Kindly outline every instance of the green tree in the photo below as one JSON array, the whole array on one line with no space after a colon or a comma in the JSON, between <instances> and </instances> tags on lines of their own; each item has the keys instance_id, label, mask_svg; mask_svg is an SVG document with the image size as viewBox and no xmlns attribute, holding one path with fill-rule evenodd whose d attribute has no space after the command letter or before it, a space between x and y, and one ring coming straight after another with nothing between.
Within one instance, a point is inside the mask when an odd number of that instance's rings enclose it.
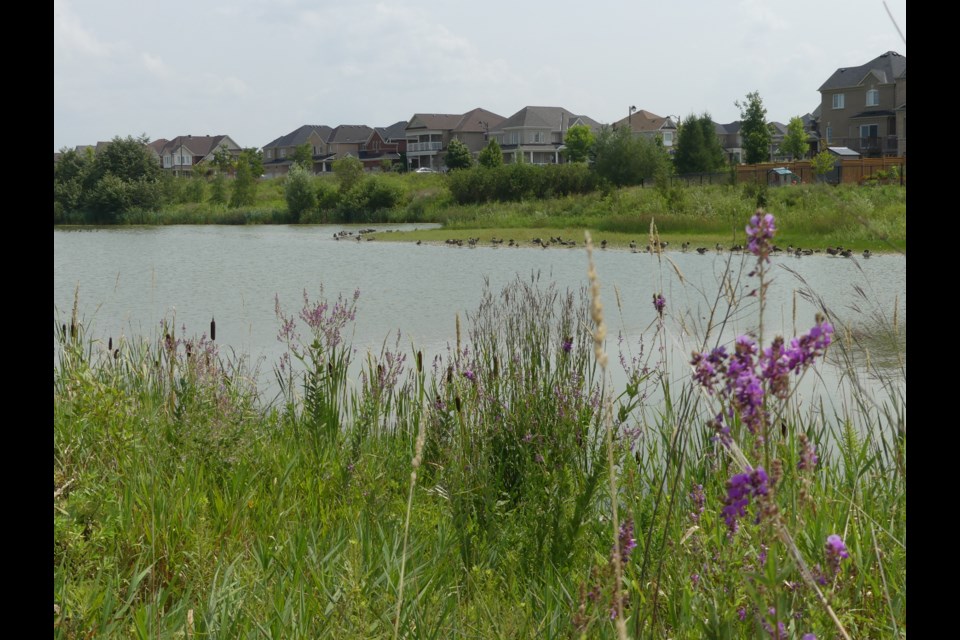
<instances>
[{"instance_id":1,"label":"green tree","mask_svg":"<svg viewBox=\"0 0 960 640\"><path fill-rule=\"evenodd\" d=\"M653 177L669 163L669 158L664 150L646 136L634 137L629 128L624 127L614 130L609 127L603 127L594 146L594 157L593 170L602 178L617 186L635 185Z\"/></svg>"},{"instance_id":2,"label":"green tree","mask_svg":"<svg viewBox=\"0 0 960 640\"><path fill-rule=\"evenodd\" d=\"M692 173L707 173L716 172L722 169L724 162L724 153L715 132L713 121L709 114L705 112L699 117L691 114L685 122L681 122L678 132L675 148L674 163L677 173L681 174Z\"/></svg>"},{"instance_id":3,"label":"green tree","mask_svg":"<svg viewBox=\"0 0 960 640\"><path fill-rule=\"evenodd\" d=\"M811 168L818 181L822 181L822 177L829 173L834 169L836 162L836 158L831 152L824 150L814 156L811 160Z\"/></svg>"},{"instance_id":4,"label":"green tree","mask_svg":"<svg viewBox=\"0 0 960 640\"><path fill-rule=\"evenodd\" d=\"M227 190L225 173L217 172L211 182L211 192L209 200L211 203L218 204L227 204Z\"/></svg>"},{"instance_id":5,"label":"green tree","mask_svg":"<svg viewBox=\"0 0 960 640\"><path fill-rule=\"evenodd\" d=\"M587 161L592 148L596 141L596 138L590 128L585 125L574 125L568 129L567 133L564 139L564 144L566 148L563 153L564 157L570 162L583 162Z\"/></svg>"},{"instance_id":6,"label":"green tree","mask_svg":"<svg viewBox=\"0 0 960 640\"><path fill-rule=\"evenodd\" d=\"M286 201L290 214L301 220L306 212L308 214L317 208L317 196L311 180L310 173L299 163L295 161L287 175L284 188Z\"/></svg>"},{"instance_id":7,"label":"green tree","mask_svg":"<svg viewBox=\"0 0 960 640\"><path fill-rule=\"evenodd\" d=\"M227 147L219 147L214 153L212 163L218 168L220 172L228 173L234 169L235 165L235 161L233 156Z\"/></svg>"},{"instance_id":8,"label":"green tree","mask_svg":"<svg viewBox=\"0 0 960 640\"><path fill-rule=\"evenodd\" d=\"M771 134L766 123L766 111L759 93L755 91L747 94L744 102L736 101L735 105L741 110L741 124L740 131L746 164L755 164L767 160L769 156L769 148L771 141Z\"/></svg>"},{"instance_id":9,"label":"green tree","mask_svg":"<svg viewBox=\"0 0 960 640\"><path fill-rule=\"evenodd\" d=\"M808 135L804 128L802 119L798 116L794 116L789 122L787 127L787 131L780 146L781 151L789 154L795 160L803 159L809 150L809 146L807 141Z\"/></svg>"},{"instance_id":10,"label":"green tree","mask_svg":"<svg viewBox=\"0 0 960 640\"><path fill-rule=\"evenodd\" d=\"M54 164L54 204L56 217L61 218L65 214L81 211L83 202L84 188L88 173L92 170L93 160L92 153L82 153L75 150L62 149L60 160Z\"/></svg>"},{"instance_id":11,"label":"green tree","mask_svg":"<svg viewBox=\"0 0 960 640\"><path fill-rule=\"evenodd\" d=\"M312 145L308 142L304 142L304 143L296 147L292 157L292 161L294 165L299 165L309 173L312 173L313 165L313 160Z\"/></svg>"},{"instance_id":12,"label":"green tree","mask_svg":"<svg viewBox=\"0 0 960 640\"><path fill-rule=\"evenodd\" d=\"M246 159L250 167L251 173L254 179L258 179L264 174L263 151L253 148L248 148L241 151L241 156L246 156Z\"/></svg>"},{"instance_id":13,"label":"green tree","mask_svg":"<svg viewBox=\"0 0 960 640\"><path fill-rule=\"evenodd\" d=\"M333 161L333 171L339 182L339 189L341 193L349 192L354 186L360 182L363 177L363 166L359 159L348 155Z\"/></svg>"},{"instance_id":14,"label":"green tree","mask_svg":"<svg viewBox=\"0 0 960 640\"><path fill-rule=\"evenodd\" d=\"M503 165L503 157L502 150L496 139L490 139L487 145L483 148L479 154L478 161L481 166L492 169Z\"/></svg>"},{"instance_id":15,"label":"green tree","mask_svg":"<svg viewBox=\"0 0 960 640\"><path fill-rule=\"evenodd\" d=\"M449 143L445 157L445 164L450 170L467 169L472 166L473 160L471 152L467 145L458 139L454 138Z\"/></svg>"},{"instance_id":16,"label":"green tree","mask_svg":"<svg viewBox=\"0 0 960 640\"><path fill-rule=\"evenodd\" d=\"M257 182L255 170L256 154L250 152L253 150L243 150L236 161L236 175L229 204L231 208L246 206L252 206L256 200Z\"/></svg>"},{"instance_id":17,"label":"green tree","mask_svg":"<svg viewBox=\"0 0 960 640\"><path fill-rule=\"evenodd\" d=\"M146 146L148 139L145 135L138 138L117 136L96 155L84 178L81 207L100 222L115 222L123 214L132 210L148 210L157 208L164 202L164 191L161 182L161 169L154 155L149 152Z\"/></svg>"}]
</instances>

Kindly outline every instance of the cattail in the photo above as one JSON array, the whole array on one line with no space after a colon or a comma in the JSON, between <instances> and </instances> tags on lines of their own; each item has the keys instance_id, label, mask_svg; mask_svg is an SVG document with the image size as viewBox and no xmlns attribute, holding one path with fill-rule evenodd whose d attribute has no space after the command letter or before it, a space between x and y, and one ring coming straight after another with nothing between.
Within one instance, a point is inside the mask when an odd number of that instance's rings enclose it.
<instances>
[{"instance_id":1,"label":"cattail","mask_svg":"<svg viewBox=\"0 0 960 640\"><path fill-rule=\"evenodd\" d=\"M112 337L111 336L108 340L108 351L112 351L113 349Z\"/></svg>"},{"instance_id":2,"label":"cattail","mask_svg":"<svg viewBox=\"0 0 960 640\"><path fill-rule=\"evenodd\" d=\"M498 377L499 369L499 361L497 356L493 356L493 377L496 378Z\"/></svg>"},{"instance_id":3,"label":"cattail","mask_svg":"<svg viewBox=\"0 0 960 640\"><path fill-rule=\"evenodd\" d=\"M455 403L457 412L460 413L462 409L461 400L460 396L455 396Z\"/></svg>"},{"instance_id":4,"label":"cattail","mask_svg":"<svg viewBox=\"0 0 960 640\"><path fill-rule=\"evenodd\" d=\"M113 356L116 361L119 357L119 348L118 348L114 350L113 355Z\"/></svg>"},{"instance_id":5,"label":"cattail","mask_svg":"<svg viewBox=\"0 0 960 640\"><path fill-rule=\"evenodd\" d=\"M210 328L210 339L213 341L217 340L216 339L216 326L215 319L213 318L211 319Z\"/></svg>"},{"instance_id":6,"label":"cattail","mask_svg":"<svg viewBox=\"0 0 960 640\"><path fill-rule=\"evenodd\" d=\"M422 351L418 351L417 354L417 369L418 373L422 373L423 369L422 356Z\"/></svg>"}]
</instances>

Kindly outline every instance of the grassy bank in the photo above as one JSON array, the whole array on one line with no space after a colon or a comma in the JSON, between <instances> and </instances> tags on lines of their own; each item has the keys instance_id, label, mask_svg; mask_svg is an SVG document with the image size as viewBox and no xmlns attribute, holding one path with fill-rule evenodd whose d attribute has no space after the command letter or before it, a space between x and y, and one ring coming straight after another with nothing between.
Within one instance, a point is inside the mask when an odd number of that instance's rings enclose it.
<instances>
[{"instance_id":1,"label":"grassy bank","mask_svg":"<svg viewBox=\"0 0 960 640\"><path fill-rule=\"evenodd\" d=\"M266 404L259 396L249 362L225 354L209 332L190 334L171 322L157 336L91 342L80 317L54 318L54 637L313 638L457 638L772 637L898 637L906 634L906 477L905 372L902 365L864 371L852 365L860 335L812 317L796 344L765 335L716 346L722 312L702 339L705 355L683 371L668 370L665 360L671 301L653 301L661 313L639 347L598 339L605 319L597 295L612 309L611 291L568 292L518 279L501 291L487 291L479 307L460 320L449 353L431 362L392 340L362 362L359 379L347 379L354 352L345 341L355 317L355 298L305 300L301 310L277 309L278 336L288 349L275 368L282 399ZM794 396L798 375L813 376L825 356L850 363L849 377L880 376L891 381L889 397L876 399L852 383L834 403ZM895 352L900 344L897 322L870 316L889 335ZM605 367L623 366L626 386L612 390ZM784 355L764 360L760 346Z\"/></svg>"},{"instance_id":2,"label":"grassy bank","mask_svg":"<svg viewBox=\"0 0 960 640\"><path fill-rule=\"evenodd\" d=\"M283 178L260 181L255 206L234 209L207 201L170 204L163 211L127 213L120 220L125 224L255 224L417 222L441 222L444 230L385 235L384 239L429 242L475 237L485 244L496 237L523 243L538 237L560 236L582 242L584 229L615 247L626 247L634 240L643 248L651 219L655 220L664 241L678 249L684 242L713 249L718 242L725 247L744 243L743 212L754 210L760 201L781 220L785 231L778 237L779 245L818 249L840 245L861 253L865 248L875 252L905 251L906 244L906 188L895 185L855 186L804 185L776 188L758 188L752 185L728 186L684 186L679 182L667 189L632 187L559 198L457 205L447 187L447 177L439 174L384 174L375 176L376 183L394 204L386 209L338 210L337 181L333 175L313 177L311 185L322 196L315 210L294 215L288 211Z\"/></svg>"}]
</instances>

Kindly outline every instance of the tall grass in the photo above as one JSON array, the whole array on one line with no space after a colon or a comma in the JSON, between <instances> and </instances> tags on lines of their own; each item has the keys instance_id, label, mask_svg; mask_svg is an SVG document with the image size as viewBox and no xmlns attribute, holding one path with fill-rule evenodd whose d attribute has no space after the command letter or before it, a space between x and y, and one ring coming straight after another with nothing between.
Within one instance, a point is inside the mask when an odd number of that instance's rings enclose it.
<instances>
[{"instance_id":1,"label":"tall grass","mask_svg":"<svg viewBox=\"0 0 960 640\"><path fill-rule=\"evenodd\" d=\"M836 331L825 356L845 369L841 390L824 397L797 395L795 374L784 388L767 386L763 418L756 424L738 395L705 388L692 375L698 368L669 366L662 348L683 337L669 320L684 313L650 290L626 293L653 297L658 314L638 353L619 343L624 388L617 388L598 362L614 344L594 329L596 290L562 291L534 275L486 292L445 353L428 362L398 334L357 364L350 337L356 299L305 295L295 312L277 300L278 333L288 352L275 368L282 392L275 402L261 399L249 361L223 352L208 335L193 336L170 317L156 336L89 341L83 317L54 318L54 637L420 638L663 637L898 637L906 633L906 496L905 346L902 321L868 305L869 291L863 291L861 321L844 327L836 310L817 305ZM757 466L767 470L766 493L752 485L741 514L732 493ZM734 343L712 327L693 335L696 353ZM711 327L719 326L728 300L717 294ZM775 342L770 332L750 338L761 349ZM815 378L823 355L815 356L803 375ZM849 557L842 558L828 540L839 535Z\"/></svg>"}]
</instances>

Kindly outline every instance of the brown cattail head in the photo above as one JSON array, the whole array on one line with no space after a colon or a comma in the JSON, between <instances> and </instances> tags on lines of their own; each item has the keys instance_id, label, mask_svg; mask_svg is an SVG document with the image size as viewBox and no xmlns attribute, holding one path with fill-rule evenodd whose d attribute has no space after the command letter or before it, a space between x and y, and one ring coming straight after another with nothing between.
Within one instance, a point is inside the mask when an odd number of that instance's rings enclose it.
<instances>
[{"instance_id":1,"label":"brown cattail head","mask_svg":"<svg viewBox=\"0 0 960 640\"><path fill-rule=\"evenodd\" d=\"M456 409L458 413L461 412L462 408L461 399L459 396L455 396L455 401Z\"/></svg>"},{"instance_id":2,"label":"brown cattail head","mask_svg":"<svg viewBox=\"0 0 960 640\"><path fill-rule=\"evenodd\" d=\"M215 318L211 318L210 329L210 339L213 341L217 340L216 339L216 327Z\"/></svg>"},{"instance_id":3,"label":"brown cattail head","mask_svg":"<svg viewBox=\"0 0 960 640\"><path fill-rule=\"evenodd\" d=\"M113 355L113 356L115 360L119 358L119 348L118 348L114 350Z\"/></svg>"},{"instance_id":4,"label":"brown cattail head","mask_svg":"<svg viewBox=\"0 0 960 640\"><path fill-rule=\"evenodd\" d=\"M112 337L111 336L108 340L108 351L112 351L113 349Z\"/></svg>"},{"instance_id":5,"label":"brown cattail head","mask_svg":"<svg viewBox=\"0 0 960 640\"><path fill-rule=\"evenodd\" d=\"M422 356L422 351L418 351L417 354L417 369L418 373L422 373L423 369Z\"/></svg>"}]
</instances>

